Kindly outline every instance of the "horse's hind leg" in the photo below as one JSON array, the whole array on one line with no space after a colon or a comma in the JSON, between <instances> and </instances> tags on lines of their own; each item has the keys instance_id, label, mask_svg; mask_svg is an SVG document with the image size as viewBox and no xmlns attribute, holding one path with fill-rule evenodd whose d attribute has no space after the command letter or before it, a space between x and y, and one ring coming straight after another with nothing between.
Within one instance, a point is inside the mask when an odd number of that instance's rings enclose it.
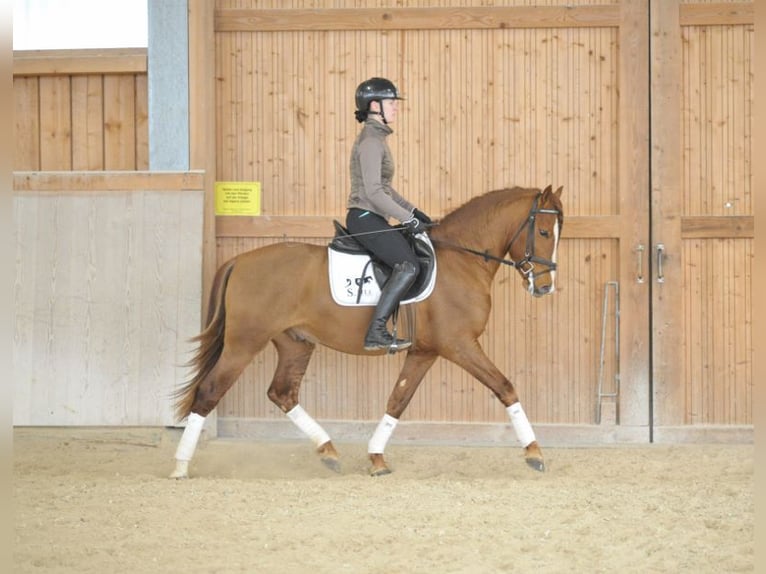
<instances>
[{"instance_id":1,"label":"horse's hind leg","mask_svg":"<svg viewBox=\"0 0 766 574\"><path fill-rule=\"evenodd\" d=\"M315 347L314 343L304 340L296 339L286 332L279 335L272 340L278 352L278 364L271 384L268 390L268 398L282 410L295 425L314 442L324 465L339 473L340 467L338 454L327 433L299 404L299 397L300 385Z\"/></svg>"},{"instance_id":2,"label":"horse's hind leg","mask_svg":"<svg viewBox=\"0 0 766 574\"><path fill-rule=\"evenodd\" d=\"M195 452L206 416L214 409L258 351L266 345L268 340L258 340L244 339L247 343L232 344L228 342L214 366L196 389L186 427L179 442L175 455L176 463L175 470L171 473L170 478L187 478L189 464Z\"/></svg>"}]
</instances>

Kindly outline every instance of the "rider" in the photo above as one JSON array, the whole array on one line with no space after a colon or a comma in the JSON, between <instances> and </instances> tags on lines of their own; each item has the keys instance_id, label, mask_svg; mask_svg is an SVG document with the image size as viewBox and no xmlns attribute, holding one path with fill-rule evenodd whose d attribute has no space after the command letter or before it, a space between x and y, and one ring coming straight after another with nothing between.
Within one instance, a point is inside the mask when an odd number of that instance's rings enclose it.
<instances>
[{"instance_id":1,"label":"rider","mask_svg":"<svg viewBox=\"0 0 766 574\"><path fill-rule=\"evenodd\" d=\"M416 233L432 222L429 217L401 196L391 185L394 169L394 160L385 138L393 132L389 124L396 120L400 97L394 84L386 78L373 77L363 82L357 87L355 95L356 106L355 117L363 126L352 148L350 163L351 185L346 222L347 228L368 251L393 269L393 273L385 284L364 341L364 350L393 349L400 350L410 346L412 342L396 338L388 331L387 322L416 278L419 270L418 258L408 240L387 221L397 219L409 233Z\"/></svg>"}]
</instances>

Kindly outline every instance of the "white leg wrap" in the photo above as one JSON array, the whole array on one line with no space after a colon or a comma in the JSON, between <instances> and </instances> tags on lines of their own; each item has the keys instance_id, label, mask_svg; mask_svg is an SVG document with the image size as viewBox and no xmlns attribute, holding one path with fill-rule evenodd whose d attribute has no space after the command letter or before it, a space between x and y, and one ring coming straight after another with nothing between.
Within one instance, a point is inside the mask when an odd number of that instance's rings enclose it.
<instances>
[{"instance_id":1,"label":"white leg wrap","mask_svg":"<svg viewBox=\"0 0 766 574\"><path fill-rule=\"evenodd\" d=\"M534 432L519 401L507 407L506 409L511 421L519 441L523 447L527 447L528 445L536 440Z\"/></svg>"},{"instance_id":2,"label":"white leg wrap","mask_svg":"<svg viewBox=\"0 0 766 574\"><path fill-rule=\"evenodd\" d=\"M178 445L175 456L176 460L183 461L190 461L194 455L203 426L205 417L192 412L188 417L186 426Z\"/></svg>"},{"instance_id":3,"label":"white leg wrap","mask_svg":"<svg viewBox=\"0 0 766 574\"><path fill-rule=\"evenodd\" d=\"M329 436L325 431L300 405L296 405L293 409L286 413L295 425L314 442L317 447L323 445L331 440Z\"/></svg>"},{"instance_id":4,"label":"white leg wrap","mask_svg":"<svg viewBox=\"0 0 766 574\"><path fill-rule=\"evenodd\" d=\"M399 420L387 414L384 414L368 444L368 454L383 454L388 441L390 438Z\"/></svg>"}]
</instances>

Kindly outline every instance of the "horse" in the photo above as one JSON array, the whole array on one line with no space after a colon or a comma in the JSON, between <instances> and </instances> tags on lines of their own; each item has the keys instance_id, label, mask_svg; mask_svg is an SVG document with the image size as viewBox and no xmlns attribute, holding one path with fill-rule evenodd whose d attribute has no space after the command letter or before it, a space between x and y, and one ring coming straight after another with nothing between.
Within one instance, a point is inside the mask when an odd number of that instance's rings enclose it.
<instances>
[{"instance_id":1,"label":"horse","mask_svg":"<svg viewBox=\"0 0 766 574\"><path fill-rule=\"evenodd\" d=\"M340 472L340 457L327 432L299 404L300 385L317 343L341 352L358 355L384 354L386 350L364 351L363 342L373 307L343 307L332 300L328 278L328 254L325 246L296 242L283 242L240 253L221 265L213 278L205 329L191 340L199 345L190 363L193 376L174 393L177 420L188 419L175 453L176 466L170 478L185 478L205 420L246 367L270 341L275 347L279 358L267 395L314 444L321 461L329 468ZM545 470L543 454L514 387L486 355L478 341L490 317L492 280L502 264L516 269L528 294L539 298L555 291L556 255L563 223L562 188L500 188L475 197L445 216L428 230L438 263L438 275L430 297L413 305L415 332L383 416L367 445L372 477L391 473L383 455L387 443L420 383L439 356L459 365L494 393L506 410L529 467L540 472Z\"/></svg>"}]
</instances>

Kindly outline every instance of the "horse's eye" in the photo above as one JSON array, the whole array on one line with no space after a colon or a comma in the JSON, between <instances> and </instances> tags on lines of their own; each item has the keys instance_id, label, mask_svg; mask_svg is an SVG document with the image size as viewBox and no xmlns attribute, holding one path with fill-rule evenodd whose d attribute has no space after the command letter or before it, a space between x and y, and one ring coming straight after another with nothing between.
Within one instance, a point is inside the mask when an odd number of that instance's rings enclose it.
<instances>
[{"instance_id":1,"label":"horse's eye","mask_svg":"<svg viewBox=\"0 0 766 574\"><path fill-rule=\"evenodd\" d=\"M540 229L539 232L542 237L549 237L550 233L549 231L544 229Z\"/></svg>"}]
</instances>

